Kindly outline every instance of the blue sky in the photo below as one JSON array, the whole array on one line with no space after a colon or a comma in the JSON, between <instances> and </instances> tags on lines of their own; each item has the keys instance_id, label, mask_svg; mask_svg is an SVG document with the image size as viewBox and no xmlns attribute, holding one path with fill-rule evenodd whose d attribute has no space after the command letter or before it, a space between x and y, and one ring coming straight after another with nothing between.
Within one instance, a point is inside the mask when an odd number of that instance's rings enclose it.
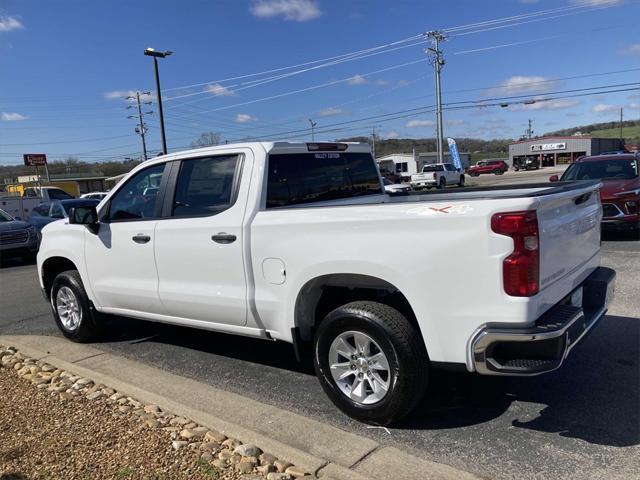
<instances>
[{"instance_id":1,"label":"blue sky","mask_svg":"<svg viewBox=\"0 0 640 480\"><path fill-rule=\"evenodd\" d=\"M176 52L160 64L169 150L186 147L204 131L213 131L230 141L256 136L308 139L309 117L315 121L321 139L370 134L373 127L384 138L434 137L433 112L399 112L433 105L434 79L420 37L369 53L380 53L330 65L320 63L233 80L228 79L323 59L404 40L431 29L450 29L450 37L441 45L447 61L442 74L444 103L519 95L540 99L551 92L640 82L640 1L631 0L494 0L402 1L256 0L200 1L193 0L107 1L103 2L6 0L0 1L0 164L22 163L22 153L47 153L53 161L71 155L86 161L140 156L140 139L133 131L136 121L126 117L134 113L124 96L134 90L154 90L152 63L142 52L147 47ZM600 121L617 120L622 106L626 117L640 119L640 90L513 105L445 110L445 135L454 137L515 138L522 134L530 117L536 133ZM147 117L149 150L157 151L160 147L157 113ZM536 15L472 27L468 24L531 14ZM276 80L272 76L321 66ZM156 105L144 107L157 112Z\"/></svg>"}]
</instances>

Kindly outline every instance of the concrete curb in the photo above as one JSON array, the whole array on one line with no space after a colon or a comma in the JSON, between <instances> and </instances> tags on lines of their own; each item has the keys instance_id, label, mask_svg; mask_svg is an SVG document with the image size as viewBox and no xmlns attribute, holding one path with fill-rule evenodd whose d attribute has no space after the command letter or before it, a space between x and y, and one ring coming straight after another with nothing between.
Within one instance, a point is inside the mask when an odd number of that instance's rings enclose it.
<instances>
[{"instance_id":1,"label":"concrete curb","mask_svg":"<svg viewBox=\"0 0 640 480\"><path fill-rule=\"evenodd\" d=\"M228 392L137 362L101 351L91 346L76 344L62 338L42 336L2 335L0 339L1 344L13 346L23 353L35 359L43 359L55 367L65 369L111 387L144 402L156 404L164 410L180 415L246 443L252 443L277 457L285 459L323 479L348 480L411 480L415 479L472 480L480 478L445 465L419 459L391 447L382 447L376 442L305 417Z\"/></svg>"}]
</instances>

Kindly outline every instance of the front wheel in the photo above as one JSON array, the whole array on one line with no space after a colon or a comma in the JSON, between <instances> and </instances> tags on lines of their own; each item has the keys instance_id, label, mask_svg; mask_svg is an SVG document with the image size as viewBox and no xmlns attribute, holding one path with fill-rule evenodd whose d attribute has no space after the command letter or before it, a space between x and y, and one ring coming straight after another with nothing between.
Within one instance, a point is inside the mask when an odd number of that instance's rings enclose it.
<instances>
[{"instance_id":1,"label":"front wheel","mask_svg":"<svg viewBox=\"0 0 640 480\"><path fill-rule=\"evenodd\" d=\"M54 318L57 325L64 336L76 342L87 342L96 338L99 334L99 330L94 313L90 307L90 302L83 285L79 273L75 270L68 270L57 275L53 282L50 294L50 300Z\"/></svg>"},{"instance_id":2,"label":"front wheel","mask_svg":"<svg viewBox=\"0 0 640 480\"><path fill-rule=\"evenodd\" d=\"M314 344L314 366L322 388L334 404L348 415L361 421L379 425L390 425L410 413L421 399L426 388L428 375L428 358L419 333L401 313L387 305L370 301L357 301L342 306L329 313L322 322L316 334Z\"/></svg>"}]
</instances>

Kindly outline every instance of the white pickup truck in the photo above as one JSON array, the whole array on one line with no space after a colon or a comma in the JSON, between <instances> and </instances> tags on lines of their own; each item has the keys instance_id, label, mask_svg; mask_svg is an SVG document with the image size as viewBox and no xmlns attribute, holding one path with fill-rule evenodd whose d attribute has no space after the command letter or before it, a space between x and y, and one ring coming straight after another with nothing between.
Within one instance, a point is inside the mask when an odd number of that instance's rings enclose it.
<instances>
[{"instance_id":1,"label":"white pickup truck","mask_svg":"<svg viewBox=\"0 0 640 480\"><path fill-rule=\"evenodd\" d=\"M273 142L226 145L166 155L140 164L96 207L74 208L69 218L46 225L38 258L38 277L60 331L74 341L90 341L105 327L103 313L292 343L297 353L310 352L322 387L338 407L355 418L375 424L390 424L413 410L427 389L431 367L457 368L486 375L533 375L557 369L574 346L604 315L613 290L615 272L600 266L600 205L597 182L557 183L387 195L368 147L362 144ZM381 258L380 252L390 248L404 252L390 263ZM465 298L452 309L450 298Z\"/></svg>"},{"instance_id":2,"label":"white pickup truck","mask_svg":"<svg viewBox=\"0 0 640 480\"><path fill-rule=\"evenodd\" d=\"M411 176L410 185L416 190L435 187L441 189L445 188L448 185L457 185L461 187L465 185L465 173L461 170L457 169L452 163L437 163L435 164L428 164L424 165L421 172Z\"/></svg>"}]
</instances>

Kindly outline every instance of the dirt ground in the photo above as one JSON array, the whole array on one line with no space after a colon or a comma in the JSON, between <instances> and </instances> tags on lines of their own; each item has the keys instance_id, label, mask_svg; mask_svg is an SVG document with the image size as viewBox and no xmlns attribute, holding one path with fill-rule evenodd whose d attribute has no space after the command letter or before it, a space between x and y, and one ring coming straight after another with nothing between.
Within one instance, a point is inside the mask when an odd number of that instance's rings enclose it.
<instances>
[{"instance_id":1,"label":"dirt ground","mask_svg":"<svg viewBox=\"0 0 640 480\"><path fill-rule=\"evenodd\" d=\"M0 367L0 480L65 479L219 479L238 478L238 474L232 471L221 471L199 458L199 452L189 448L175 451L166 432L148 427L145 423L130 417L117 418L113 407L103 402L92 402L81 395L69 400L63 400L45 389L39 389L12 371Z\"/></svg>"}]
</instances>

